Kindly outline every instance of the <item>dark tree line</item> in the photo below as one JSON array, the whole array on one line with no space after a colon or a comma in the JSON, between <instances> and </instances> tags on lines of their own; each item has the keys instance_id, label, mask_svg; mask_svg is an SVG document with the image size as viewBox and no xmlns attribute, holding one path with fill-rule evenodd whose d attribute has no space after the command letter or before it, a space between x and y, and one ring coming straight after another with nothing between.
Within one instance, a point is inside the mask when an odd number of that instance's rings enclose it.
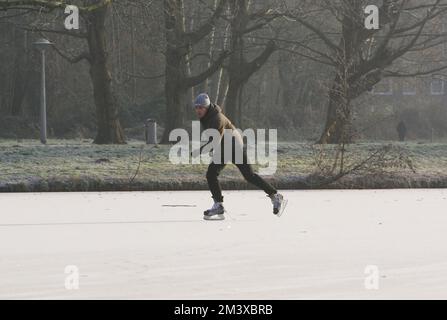
<instances>
[{"instance_id":1,"label":"dark tree line","mask_svg":"<svg viewBox=\"0 0 447 320\"><path fill-rule=\"evenodd\" d=\"M58 55L73 64L87 63L95 112L96 131L95 144L125 143L126 139L120 115L124 108L122 91L130 92L125 103L136 104L139 96L162 96L164 101L163 142L168 142L169 133L172 129L185 126L192 98L199 91L210 92L236 125L244 125L243 120L251 117L259 119L260 106L249 107L253 104L273 104L277 114L269 113L270 123L276 124L274 118L290 121L293 117L292 126L305 125L306 108L316 115L312 120L321 123L322 132L317 142L324 143L352 142L352 130L355 101L387 77L418 77L444 71L447 65L443 60L436 63L425 62L407 72L399 70L400 62L412 54L426 57L432 49L443 45L445 38L442 26L447 6L444 0L433 0L424 2L397 0L370 1L366 0L307 1L265 0L151 0L82 0L64 1L42 0L0 0L0 26L9 23L14 31L13 42L7 46L15 54L12 60L12 78L1 77L0 84L10 80L14 89L7 101L9 113L15 117L23 114L24 100L39 79L27 37L52 37L63 40L64 46L56 43L55 50ZM74 4L80 8L81 26L79 30L67 30L63 29L64 9L67 4ZM380 27L377 31L366 29L364 23L366 16L364 9L367 4L375 4L379 7ZM312 106L319 105L324 94L327 98L325 120L320 111L312 111ZM264 66L273 72L270 76L256 77ZM140 83L157 92L147 92ZM261 101L259 97L269 95L268 101ZM123 42L127 52L122 52Z\"/></svg>"}]
</instances>

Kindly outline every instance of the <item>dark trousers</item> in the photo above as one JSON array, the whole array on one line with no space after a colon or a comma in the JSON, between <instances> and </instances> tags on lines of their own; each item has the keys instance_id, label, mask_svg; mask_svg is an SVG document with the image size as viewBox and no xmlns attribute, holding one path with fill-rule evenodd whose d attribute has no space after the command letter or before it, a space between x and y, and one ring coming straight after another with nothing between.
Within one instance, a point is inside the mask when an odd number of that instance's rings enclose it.
<instances>
[{"instance_id":1,"label":"dark trousers","mask_svg":"<svg viewBox=\"0 0 447 320\"><path fill-rule=\"evenodd\" d=\"M243 160L242 164L235 164L245 179L245 180L263 190L267 194L269 195L277 193L277 190L268 183L253 171L252 166L248 163L247 159L247 155L245 151L243 153ZM226 165L223 161L219 164L213 162L209 165L206 176L208 182L209 188L212 194L212 198L217 202L223 202L222 191L218 179L220 173ZM232 163L235 163L233 156Z\"/></svg>"}]
</instances>

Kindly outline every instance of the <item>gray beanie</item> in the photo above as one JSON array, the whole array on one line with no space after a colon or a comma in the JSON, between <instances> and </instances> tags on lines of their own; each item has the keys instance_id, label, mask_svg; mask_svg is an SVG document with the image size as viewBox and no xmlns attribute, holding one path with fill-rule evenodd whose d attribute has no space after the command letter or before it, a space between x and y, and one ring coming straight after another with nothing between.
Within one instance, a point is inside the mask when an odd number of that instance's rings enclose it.
<instances>
[{"instance_id":1,"label":"gray beanie","mask_svg":"<svg viewBox=\"0 0 447 320\"><path fill-rule=\"evenodd\" d=\"M210 105L211 104L209 96L205 93L200 93L196 98L194 102L194 106L203 106L208 108Z\"/></svg>"}]
</instances>

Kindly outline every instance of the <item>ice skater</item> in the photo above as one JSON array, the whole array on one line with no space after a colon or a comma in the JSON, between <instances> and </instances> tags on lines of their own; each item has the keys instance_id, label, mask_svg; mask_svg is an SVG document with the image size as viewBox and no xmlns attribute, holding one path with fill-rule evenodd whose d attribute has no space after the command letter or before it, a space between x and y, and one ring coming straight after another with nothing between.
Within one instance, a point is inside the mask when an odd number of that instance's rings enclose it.
<instances>
[{"instance_id":1,"label":"ice skater","mask_svg":"<svg viewBox=\"0 0 447 320\"><path fill-rule=\"evenodd\" d=\"M194 108L203 129L215 129L219 131L221 140L219 142L219 146L221 150L222 161L215 161L215 159L209 164L206 176L209 188L211 192L214 203L212 207L204 212L204 220L223 220L225 211L222 192L218 179L220 173L226 165L224 157L224 146L223 137L225 128L231 130L232 136L231 142L232 154L231 162L235 164L245 179L245 180L263 190L271 200L273 207L273 213L278 216L281 215L287 202L281 194L272 186L253 171L252 167L248 162L246 150L242 137L228 118L222 113L222 109L217 105L211 102L207 94L202 93L198 95L194 102ZM236 161L235 154L239 147L242 154L242 161ZM205 145L200 148L200 153L205 146Z\"/></svg>"}]
</instances>

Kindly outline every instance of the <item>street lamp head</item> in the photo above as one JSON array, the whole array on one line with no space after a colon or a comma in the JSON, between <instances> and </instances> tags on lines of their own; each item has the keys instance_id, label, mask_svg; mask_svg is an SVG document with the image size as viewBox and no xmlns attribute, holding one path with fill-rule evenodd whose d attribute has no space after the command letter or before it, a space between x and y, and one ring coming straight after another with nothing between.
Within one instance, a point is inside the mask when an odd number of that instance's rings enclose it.
<instances>
[{"instance_id":1,"label":"street lamp head","mask_svg":"<svg viewBox=\"0 0 447 320\"><path fill-rule=\"evenodd\" d=\"M42 38L40 39L39 39L35 42L33 44L36 48L40 50L44 50L48 47L54 44L49 41L49 40Z\"/></svg>"}]
</instances>

